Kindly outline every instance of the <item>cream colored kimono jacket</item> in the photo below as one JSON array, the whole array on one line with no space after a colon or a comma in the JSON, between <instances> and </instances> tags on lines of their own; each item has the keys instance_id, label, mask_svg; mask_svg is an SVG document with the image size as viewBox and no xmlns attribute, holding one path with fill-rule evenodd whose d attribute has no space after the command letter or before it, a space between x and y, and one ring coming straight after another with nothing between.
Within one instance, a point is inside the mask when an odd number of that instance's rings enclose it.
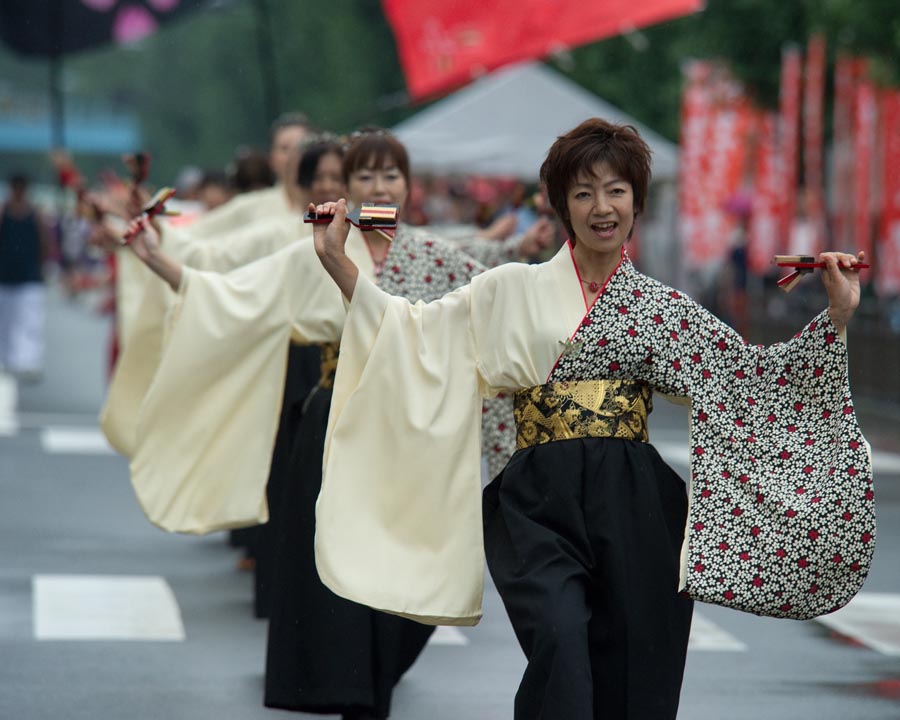
<instances>
[{"instance_id":1,"label":"cream colored kimono jacket","mask_svg":"<svg viewBox=\"0 0 900 720\"><path fill-rule=\"evenodd\" d=\"M302 345L339 342L347 310L342 295L319 263L312 241L305 240L225 275L186 268L176 301L171 309L159 364L139 408L131 466L132 484L144 512L153 523L169 531L199 533L265 522L268 518L265 488L280 411L290 341ZM381 286L393 293L434 299L467 282L483 268L439 239L417 229L401 227L391 246L381 277ZM500 447L504 464L512 450L511 404L498 401L483 414L481 405L471 421L505 426L490 443ZM352 228L346 249L364 277L375 279L375 267L361 233Z\"/></svg>"}]
</instances>

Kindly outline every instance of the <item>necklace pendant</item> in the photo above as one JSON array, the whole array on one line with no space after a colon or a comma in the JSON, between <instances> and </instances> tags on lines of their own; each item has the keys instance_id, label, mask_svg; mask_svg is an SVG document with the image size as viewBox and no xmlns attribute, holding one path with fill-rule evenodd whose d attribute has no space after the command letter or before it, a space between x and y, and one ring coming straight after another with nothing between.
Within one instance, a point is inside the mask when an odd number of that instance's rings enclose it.
<instances>
[{"instance_id":1,"label":"necklace pendant","mask_svg":"<svg viewBox=\"0 0 900 720\"><path fill-rule=\"evenodd\" d=\"M589 284L589 288L592 293L596 293L598 292L600 287L598 283L595 281L591 281Z\"/></svg>"}]
</instances>

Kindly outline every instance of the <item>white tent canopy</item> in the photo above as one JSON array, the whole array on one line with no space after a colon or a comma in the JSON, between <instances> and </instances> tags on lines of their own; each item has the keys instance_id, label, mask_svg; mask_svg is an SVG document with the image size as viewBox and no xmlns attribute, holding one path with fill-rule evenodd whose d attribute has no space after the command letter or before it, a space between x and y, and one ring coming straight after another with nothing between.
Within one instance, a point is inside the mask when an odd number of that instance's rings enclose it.
<instances>
[{"instance_id":1,"label":"white tent canopy","mask_svg":"<svg viewBox=\"0 0 900 720\"><path fill-rule=\"evenodd\" d=\"M556 138L589 117L601 117L610 121L634 125L651 148L653 155L653 175L655 180L676 180L678 159L677 146L557 72L539 63L527 63L501 69L480 79L397 125L392 131L407 146L414 172L443 175L457 173L515 177L530 181L535 181L547 151Z\"/></svg>"}]
</instances>

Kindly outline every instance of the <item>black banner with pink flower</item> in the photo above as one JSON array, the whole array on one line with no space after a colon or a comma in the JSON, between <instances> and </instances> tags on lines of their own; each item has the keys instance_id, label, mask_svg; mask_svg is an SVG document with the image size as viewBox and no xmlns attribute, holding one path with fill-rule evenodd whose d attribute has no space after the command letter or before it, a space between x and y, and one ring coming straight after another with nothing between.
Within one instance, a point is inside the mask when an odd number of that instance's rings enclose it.
<instances>
[{"instance_id":1,"label":"black banner with pink flower","mask_svg":"<svg viewBox=\"0 0 900 720\"><path fill-rule=\"evenodd\" d=\"M122 44L136 41L153 33L163 24L206 5L208 0L27 0L0 0L0 39L15 51L28 56L58 56L85 50L111 42Z\"/></svg>"}]
</instances>

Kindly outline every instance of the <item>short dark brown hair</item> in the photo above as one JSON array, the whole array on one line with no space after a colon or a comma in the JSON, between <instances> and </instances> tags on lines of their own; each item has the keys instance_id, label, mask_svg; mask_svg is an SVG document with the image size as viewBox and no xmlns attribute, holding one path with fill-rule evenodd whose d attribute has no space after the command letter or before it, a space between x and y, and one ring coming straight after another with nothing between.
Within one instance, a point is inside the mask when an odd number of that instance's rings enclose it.
<instances>
[{"instance_id":1,"label":"short dark brown hair","mask_svg":"<svg viewBox=\"0 0 900 720\"><path fill-rule=\"evenodd\" d=\"M651 175L651 150L632 125L611 123L599 118L591 118L557 139L551 147L540 171L541 181L546 187L550 203L572 240L576 240L569 216L567 199L568 193L581 175L594 175L597 164L604 163L624 180L631 183L634 201L634 211L636 216L643 212Z\"/></svg>"},{"instance_id":2,"label":"short dark brown hair","mask_svg":"<svg viewBox=\"0 0 900 720\"><path fill-rule=\"evenodd\" d=\"M351 174L361 169L383 168L388 161L392 161L405 179L408 188L411 188L411 183L409 159L406 148L399 140L386 130L372 126L366 126L355 132L350 137L344 154L343 169L344 182L348 185Z\"/></svg>"}]
</instances>

